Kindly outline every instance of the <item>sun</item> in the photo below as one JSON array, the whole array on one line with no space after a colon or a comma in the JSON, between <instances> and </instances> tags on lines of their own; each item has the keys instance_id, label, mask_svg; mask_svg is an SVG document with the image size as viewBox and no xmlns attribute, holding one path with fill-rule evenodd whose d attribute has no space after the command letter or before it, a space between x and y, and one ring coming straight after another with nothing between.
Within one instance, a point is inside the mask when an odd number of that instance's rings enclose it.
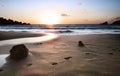
<instances>
[{"instance_id":1,"label":"sun","mask_svg":"<svg viewBox=\"0 0 120 76\"><path fill-rule=\"evenodd\" d=\"M57 13L53 12L46 12L48 13L44 13L41 17L41 20L42 24L49 24L50 25L55 24L59 24L60 20L60 17Z\"/></svg>"}]
</instances>

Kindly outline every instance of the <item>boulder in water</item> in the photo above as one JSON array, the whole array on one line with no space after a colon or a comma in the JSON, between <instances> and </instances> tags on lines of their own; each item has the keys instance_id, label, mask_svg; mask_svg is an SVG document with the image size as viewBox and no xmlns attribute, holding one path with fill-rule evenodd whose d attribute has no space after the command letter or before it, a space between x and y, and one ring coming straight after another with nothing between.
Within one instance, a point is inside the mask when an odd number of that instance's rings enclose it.
<instances>
[{"instance_id":1,"label":"boulder in water","mask_svg":"<svg viewBox=\"0 0 120 76\"><path fill-rule=\"evenodd\" d=\"M21 45L17 45L13 46L11 50L10 51L10 58L14 60L18 60L25 59L28 55L29 51L25 45L23 44L19 44Z\"/></svg>"}]
</instances>

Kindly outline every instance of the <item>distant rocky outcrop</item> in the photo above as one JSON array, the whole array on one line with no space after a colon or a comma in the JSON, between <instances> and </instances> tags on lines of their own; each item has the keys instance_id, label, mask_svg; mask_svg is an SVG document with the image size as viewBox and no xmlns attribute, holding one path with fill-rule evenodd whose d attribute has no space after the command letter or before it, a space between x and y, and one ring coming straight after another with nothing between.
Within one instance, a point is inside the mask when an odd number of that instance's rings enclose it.
<instances>
[{"instance_id":1,"label":"distant rocky outcrop","mask_svg":"<svg viewBox=\"0 0 120 76\"><path fill-rule=\"evenodd\" d=\"M108 22L107 21L100 24L101 25L108 25Z\"/></svg>"},{"instance_id":2,"label":"distant rocky outcrop","mask_svg":"<svg viewBox=\"0 0 120 76\"><path fill-rule=\"evenodd\" d=\"M112 25L120 25L120 20L113 22Z\"/></svg>"},{"instance_id":3,"label":"distant rocky outcrop","mask_svg":"<svg viewBox=\"0 0 120 76\"><path fill-rule=\"evenodd\" d=\"M117 17L108 21L106 21L102 23L99 24L102 25L120 25L120 17Z\"/></svg>"},{"instance_id":4,"label":"distant rocky outcrop","mask_svg":"<svg viewBox=\"0 0 120 76\"><path fill-rule=\"evenodd\" d=\"M117 18L112 19L109 21L111 25L112 24L115 22L120 20L120 17L115 17Z\"/></svg>"},{"instance_id":5,"label":"distant rocky outcrop","mask_svg":"<svg viewBox=\"0 0 120 76\"><path fill-rule=\"evenodd\" d=\"M10 51L10 59L17 60L25 59L28 55L29 54L29 50L27 48L24 44L20 44L22 45L17 45L13 46L11 50Z\"/></svg>"},{"instance_id":6,"label":"distant rocky outcrop","mask_svg":"<svg viewBox=\"0 0 120 76\"><path fill-rule=\"evenodd\" d=\"M1 17L0 18L0 25L30 25L30 23L25 23L17 21L11 20L13 19L8 19Z\"/></svg>"}]
</instances>

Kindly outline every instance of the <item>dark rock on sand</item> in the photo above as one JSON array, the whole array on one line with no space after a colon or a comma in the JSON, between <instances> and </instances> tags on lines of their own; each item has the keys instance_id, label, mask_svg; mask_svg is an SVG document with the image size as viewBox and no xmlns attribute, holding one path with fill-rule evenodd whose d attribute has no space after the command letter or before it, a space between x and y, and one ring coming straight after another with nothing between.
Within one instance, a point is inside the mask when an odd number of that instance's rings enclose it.
<instances>
[{"instance_id":1,"label":"dark rock on sand","mask_svg":"<svg viewBox=\"0 0 120 76\"><path fill-rule=\"evenodd\" d=\"M14 60L18 60L25 59L28 55L29 51L25 45L23 44L19 45L17 45L13 46L11 50L10 51L10 58Z\"/></svg>"},{"instance_id":2,"label":"dark rock on sand","mask_svg":"<svg viewBox=\"0 0 120 76\"><path fill-rule=\"evenodd\" d=\"M79 47L84 47L84 45L82 41L79 41L78 44Z\"/></svg>"}]
</instances>

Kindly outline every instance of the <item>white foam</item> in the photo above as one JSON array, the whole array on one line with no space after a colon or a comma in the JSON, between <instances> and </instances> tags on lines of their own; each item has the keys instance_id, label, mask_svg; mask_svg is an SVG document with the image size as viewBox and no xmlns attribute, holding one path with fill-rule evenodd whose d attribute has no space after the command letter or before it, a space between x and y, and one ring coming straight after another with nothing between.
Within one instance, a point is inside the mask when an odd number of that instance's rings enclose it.
<instances>
[{"instance_id":1,"label":"white foam","mask_svg":"<svg viewBox=\"0 0 120 76\"><path fill-rule=\"evenodd\" d=\"M54 39L58 37L58 35L50 33L46 34L48 35L37 37L33 37L25 38L13 39L0 41L0 46L7 45L11 45L12 44L13 45L18 44L31 43L42 42Z\"/></svg>"},{"instance_id":2,"label":"white foam","mask_svg":"<svg viewBox=\"0 0 120 76\"><path fill-rule=\"evenodd\" d=\"M0 55L0 68L2 66L6 63L6 59L4 58L8 57L8 54L2 54L4 55Z\"/></svg>"}]
</instances>

